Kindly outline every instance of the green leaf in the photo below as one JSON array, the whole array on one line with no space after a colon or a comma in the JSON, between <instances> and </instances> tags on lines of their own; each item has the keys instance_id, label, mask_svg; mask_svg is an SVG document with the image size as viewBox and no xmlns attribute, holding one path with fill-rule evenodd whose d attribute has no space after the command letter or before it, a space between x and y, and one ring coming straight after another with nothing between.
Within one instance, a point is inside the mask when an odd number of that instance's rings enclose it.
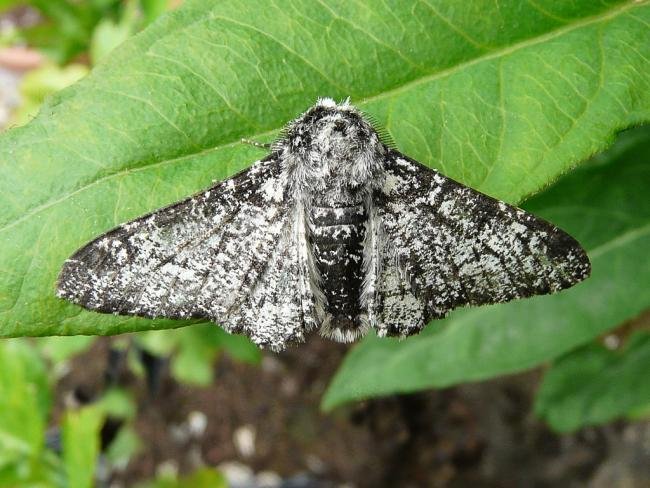
<instances>
[{"instance_id":1,"label":"green leaf","mask_svg":"<svg viewBox=\"0 0 650 488\"><path fill-rule=\"evenodd\" d=\"M140 0L140 5L144 15L145 23L149 24L162 14L169 9L170 5L170 0Z\"/></svg>"},{"instance_id":2,"label":"green leaf","mask_svg":"<svg viewBox=\"0 0 650 488\"><path fill-rule=\"evenodd\" d=\"M85 48L90 36L94 19L90 16L84 6L65 0L29 0L29 5L39 11L43 17L52 23L57 36L54 46L41 45L42 50L56 61L63 64L82 52Z\"/></svg>"},{"instance_id":3,"label":"green leaf","mask_svg":"<svg viewBox=\"0 0 650 488\"><path fill-rule=\"evenodd\" d=\"M215 327L208 325L206 326L195 326L173 331L165 331L165 333L177 335L178 341L178 349L172 359L171 366L171 373L178 381L201 386L207 386L212 382L213 376L213 362L217 353L217 349L214 344L210 341L212 333Z\"/></svg>"},{"instance_id":4,"label":"green leaf","mask_svg":"<svg viewBox=\"0 0 650 488\"><path fill-rule=\"evenodd\" d=\"M61 474L62 470L60 458L52 452L47 450L43 451L39 456L23 462L13 463L9 459L9 464L5 464L7 460L6 456L7 452L0 449L0 488L52 488L65 487L65 480Z\"/></svg>"},{"instance_id":5,"label":"green leaf","mask_svg":"<svg viewBox=\"0 0 650 488\"><path fill-rule=\"evenodd\" d=\"M181 480L178 484L178 488L227 488L227 484L225 478L216 470L208 468L203 468L198 470L192 475Z\"/></svg>"},{"instance_id":6,"label":"green leaf","mask_svg":"<svg viewBox=\"0 0 650 488\"><path fill-rule=\"evenodd\" d=\"M230 334L218 327L214 333L215 341L217 345L235 359L244 362L252 364L259 364L261 360L262 356L260 349L251 341L246 336Z\"/></svg>"},{"instance_id":7,"label":"green leaf","mask_svg":"<svg viewBox=\"0 0 650 488\"><path fill-rule=\"evenodd\" d=\"M58 0L28 0L17 3L29 6L39 11L44 20L35 25L19 29L20 35L31 46L39 49L57 63L64 64L87 51L95 25L103 19L110 17L114 18L121 8L122 0L88 0L84 1ZM0 2L0 11L3 6Z\"/></svg>"},{"instance_id":8,"label":"green leaf","mask_svg":"<svg viewBox=\"0 0 650 488\"><path fill-rule=\"evenodd\" d=\"M650 243L650 200L647 195L650 184L650 126L628 132L612 151L562 179L557 185L527 203L524 207L556 224L576 237L587 248L593 267L592 276L575 287L552 296L542 296L500 305L458 310L445 320L431 324L421 334L402 341L369 337L348 354L325 394L322 406L327 409L351 400L398 392L405 392L483 379L532 367L590 341L605 331L638 314L650 305L650 261L646 258Z\"/></svg>"},{"instance_id":9,"label":"green leaf","mask_svg":"<svg viewBox=\"0 0 650 488\"><path fill-rule=\"evenodd\" d=\"M535 413L542 417L557 431L564 432L575 430L587 425L600 424L627 415L650 405L650 382L647 377L650 370L650 333L640 333L630 338L628 345L621 351L611 351L599 344L591 344L572 352L558 360L546 374L537 396L535 404Z\"/></svg>"},{"instance_id":10,"label":"green leaf","mask_svg":"<svg viewBox=\"0 0 650 488\"><path fill-rule=\"evenodd\" d=\"M61 34L59 26L50 22L42 22L34 25L20 28L15 28L11 33L7 40L2 40L9 45L24 44L29 46L30 48L37 49L53 62L61 65L65 62L69 61L72 52L78 51L78 44L74 39L70 39Z\"/></svg>"},{"instance_id":11,"label":"green leaf","mask_svg":"<svg viewBox=\"0 0 650 488\"><path fill-rule=\"evenodd\" d=\"M47 372L44 363L32 346L30 339L0 341L0 410L0 487L43 487L57 486L60 479L60 462L44 445L46 423L51 403L51 395Z\"/></svg>"},{"instance_id":12,"label":"green leaf","mask_svg":"<svg viewBox=\"0 0 650 488\"><path fill-rule=\"evenodd\" d=\"M138 20L135 0L130 0L125 3L124 10L118 22L110 18L104 18L98 23L93 32L90 44L90 54L93 64L96 64L116 47L125 41L136 32L138 25Z\"/></svg>"},{"instance_id":13,"label":"green leaf","mask_svg":"<svg viewBox=\"0 0 650 488\"><path fill-rule=\"evenodd\" d=\"M129 460L139 452L140 452L143 447L142 441L133 427L128 425L121 427L115 439L110 444L106 452L107 459L114 465L126 466Z\"/></svg>"},{"instance_id":14,"label":"green leaf","mask_svg":"<svg viewBox=\"0 0 650 488\"><path fill-rule=\"evenodd\" d=\"M136 339L140 346L157 355L172 355L171 368L172 375L179 381L200 386L209 385L213 379L213 362L219 351L224 350L236 359L251 363L258 363L262 357L258 348L246 337L229 334L219 327L210 324L193 326L174 330L149 331L137 335Z\"/></svg>"},{"instance_id":15,"label":"green leaf","mask_svg":"<svg viewBox=\"0 0 650 488\"><path fill-rule=\"evenodd\" d=\"M42 355L50 360L55 365L62 363L87 350L92 344L95 338L86 336L73 336L69 337L44 337L36 339L36 343Z\"/></svg>"},{"instance_id":16,"label":"green leaf","mask_svg":"<svg viewBox=\"0 0 650 488\"><path fill-rule=\"evenodd\" d=\"M206 355L203 353L199 354L195 354L190 350L184 347L173 359L171 365L171 372L174 378L181 382L192 385L201 386L207 386L211 384L213 379L213 370L212 363L214 359L214 354Z\"/></svg>"},{"instance_id":17,"label":"green leaf","mask_svg":"<svg viewBox=\"0 0 650 488\"><path fill-rule=\"evenodd\" d=\"M136 416L137 408L135 401L131 396L128 391L118 388L111 388L104 393L99 401L94 405L108 417L123 419L132 419Z\"/></svg>"},{"instance_id":18,"label":"green leaf","mask_svg":"<svg viewBox=\"0 0 650 488\"><path fill-rule=\"evenodd\" d=\"M162 476L154 481L137 485L138 488L225 488L228 486L224 477L216 470L207 468L203 468L198 470L190 476L184 478L178 479Z\"/></svg>"},{"instance_id":19,"label":"green leaf","mask_svg":"<svg viewBox=\"0 0 650 488\"><path fill-rule=\"evenodd\" d=\"M536 191L590 155L607 147L618 129L650 119L650 45L647 41L650 5L633 1L594 2L586 0L570 2L505 0L498 2L431 1L417 4L383 0L350 2L221 0L189 0L113 51L87 78L49 99L34 122L0 137L0 297L0 335L109 334L148 329L178 327L188 322L118 317L87 312L54 297L55 280L64 260L83 244L117 224L174 201L239 171L264 154L255 148L240 144L240 138L268 139L319 96L350 97L389 130L402 151L463 182L513 203Z\"/></svg>"},{"instance_id":20,"label":"green leaf","mask_svg":"<svg viewBox=\"0 0 650 488\"><path fill-rule=\"evenodd\" d=\"M104 416L101 410L91 405L75 411L67 411L62 425L63 455L64 465L68 481L68 486L77 488L90 488L94 486L94 476L100 444L99 434L103 423Z\"/></svg>"}]
</instances>

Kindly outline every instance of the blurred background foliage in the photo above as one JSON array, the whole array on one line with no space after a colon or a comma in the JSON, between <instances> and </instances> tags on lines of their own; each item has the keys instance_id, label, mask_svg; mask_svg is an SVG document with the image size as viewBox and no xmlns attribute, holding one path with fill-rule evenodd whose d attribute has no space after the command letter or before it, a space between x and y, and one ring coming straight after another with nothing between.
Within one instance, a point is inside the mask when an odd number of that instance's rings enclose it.
<instances>
[{"instance_id":1,"label":"blurred background foliage","mask_svg":"<svg viewBox=\"0 0 650 488\"><path fill-rule=\"evenodd\" d=\"M67 373L71 360L91 349L96 338L83 336L0 340L0 486L89 487L102 480L102 474L125 464L143 448L133 425L138 413L134 389L120 384L118 369L124 366L146 386L147 394L154 396L160 387L161 370L165 368L176 382L206 388L214 383L214 363L219 354L227 354L239 361L256 365L262 360L261 352L244 337L230 335L211 325L199 325L177 329L134 333L111 340L102 392L74 391L58 405L53 396L57 382ZM34 117L45 98L84 77L117 46L181 2L168 0L31 0L0 0L0 12L23 20L5 25L0 34L0 46L9 49L9 65L16 60L16 49L28 52L26 65L20 67L19 101L5 124L10 127L24 124ZM565 354L549 365L536 397L534 412L558 432L570 432L619 419L645 420L650 413L650 336L647 316L630 327L629 323ZM204 468L185 478L161 471L160 477L137 486L143 487L226 487L225 478L215 470ZM345 362L335 381L331 407L352 399L400 391L398 386L386 391L347 392L335 382L352 384L347 375L353 376L365 365L353 362L374 346L372 338ZM644 127L625 135L608 155L595 157L588 168L610 163L631 147L638 161L648 165L650 132Z\"/></svg>"},{"instance_id":2,"label":"blurred background foliage","mask_svg":"<svg viewBox=\"0 0 650 488\"><path fill-rule=\"evenodd\" d=\"M5 30L1 42L6 45L20 43L36 48L58 65L64 65L74 60L85 59L95 64L116 46L150 23L171 6L171 0L92 0L82 1L64 0L1 0L0 5L0 13L16 7L31 7L39 16L32 25L21 26Z\"/></svg>"},{"instance_id":3,"label":"blurred background foliage","mask_svg":"<svg viewBox=\"0 0 650 488\"><path fill-rule=\"evenodd\" d=\"M0 0L0 15L9 11L23 8L23 25L8 23L0 34L0 46L27 46L41 54L43 58L37 58L36 66L27 73L20 85L21 103L14 112L9 122L10 126L23 125L34 116L47 96L68 86L85 76L94 65L121 43L156 19L161 14L180 2L169 0L91 0L87 1L59 0Z\"/></svg>"}]
</instances>

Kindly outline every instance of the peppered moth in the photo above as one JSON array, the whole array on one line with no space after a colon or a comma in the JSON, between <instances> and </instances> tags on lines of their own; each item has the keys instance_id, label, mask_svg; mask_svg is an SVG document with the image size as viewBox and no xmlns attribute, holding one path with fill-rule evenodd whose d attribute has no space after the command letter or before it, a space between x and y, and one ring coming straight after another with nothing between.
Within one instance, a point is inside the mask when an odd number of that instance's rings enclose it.
<instances>
[{"instance_id":1,"label":"peppered moth","mask_svg":"<svg viewBox=\"0 0 650 488\"><path fill-rule=\"evenodd\" d=\"M582 247L568 234L539 218L462 185L389 147L354 106L323 99L288 125L268 156L244 171L192 197L119 226L84 246L65 262L58 281L58 295L91 310L144 317L202 318L221 324L227 331L246 334L257 344L281 351L288 343L304 341L306 333L314 329L336 341L352 341L373 327L380 336L407 336L417 333L432 319L441 318L457 306L495 303L562 290L588 277L591 265Z\"/></svg>"}]
</instances>

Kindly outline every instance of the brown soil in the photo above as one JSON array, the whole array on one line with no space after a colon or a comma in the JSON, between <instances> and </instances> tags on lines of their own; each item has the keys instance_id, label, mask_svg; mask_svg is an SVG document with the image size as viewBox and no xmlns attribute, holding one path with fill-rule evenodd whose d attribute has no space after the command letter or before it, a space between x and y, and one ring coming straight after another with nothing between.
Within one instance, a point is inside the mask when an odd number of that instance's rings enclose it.
<instances>
[{"instance_id":1,"label":"brown soil","mask_svg":"<svg viewBox=\"0 0 650 488\"><path fill-rule=\"evenodd\" d=\"M272 471L286 478L302 472L324 483L317 486L394 487L495 487L650 486L649 457L650 425L628 426L622 423L604 428L591 428L574 435L557 436L531 415L531 404L540 373L536 371L476 384L362 402L324 414L319 411L319 401L348 347L315 337L307 344L278 355L267 353L259 366L238 363L223 354L215 365L215 381L210 388L196 388L176 383L164 370L161 389L153 399L147 392L145 383L123 368L119 380L138 398L138 414L134 425L144 444L142 452L131 461L125 471L112 474L112 480L126 486L152 477L161 463L173 461L184 474L203 464L212 465L236 461L251 467L255 472ZM59 385L58 398L79 385L92 392L102 388L110 339L99 339L90 351L74 360L72 371ZM203 435L185 437L174 434L193 411L207 415L207 427ZM235 430L250 425L255 432L254 454L246 458L238 451L234 440ZM646 443L640 455L637 443ZM626 450L637 455L621 456Z\"/></svg>"}]
</instances>

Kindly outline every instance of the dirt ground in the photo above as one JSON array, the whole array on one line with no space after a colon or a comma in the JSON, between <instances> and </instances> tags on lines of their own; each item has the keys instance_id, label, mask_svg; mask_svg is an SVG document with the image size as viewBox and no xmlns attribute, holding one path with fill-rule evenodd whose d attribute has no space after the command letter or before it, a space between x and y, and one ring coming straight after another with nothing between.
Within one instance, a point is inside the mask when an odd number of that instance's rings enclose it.
<instances>
[{"instance_id":1,"label":"dirt ground","mask_svg":"<svg viewBox=\"0 0 650 488\"><path fill-rule=\"evenodd\" d=\"M196 388L176 383L163 366L159 391L152 398L145 383L122 364L117 370L118 381L137 396L138 412L135 427L143 443L143 449L123 470L110 473L108 487L128 486L151 477L159 470L173 469L186 474L203 465L220 466L228 475L233 487L279 486L286 487L519 487L650 487L650 423L629 425L622 422L602 428L588 428L574 435L555 435L531 414L531 406L540 375L539 370L485 382L408 395L401 395L366 401L324 414L318 408L323 392L349 347L313 337L305 346L279 354L266 353L260 366L237 363L224 354L215 363L215 381L209 388ZM95 393L104 387L111 339L99 339L90 351L74 360L69 374L59 383L57 397L60 401L74 388Z\"/></svg>"}]
</instances>

